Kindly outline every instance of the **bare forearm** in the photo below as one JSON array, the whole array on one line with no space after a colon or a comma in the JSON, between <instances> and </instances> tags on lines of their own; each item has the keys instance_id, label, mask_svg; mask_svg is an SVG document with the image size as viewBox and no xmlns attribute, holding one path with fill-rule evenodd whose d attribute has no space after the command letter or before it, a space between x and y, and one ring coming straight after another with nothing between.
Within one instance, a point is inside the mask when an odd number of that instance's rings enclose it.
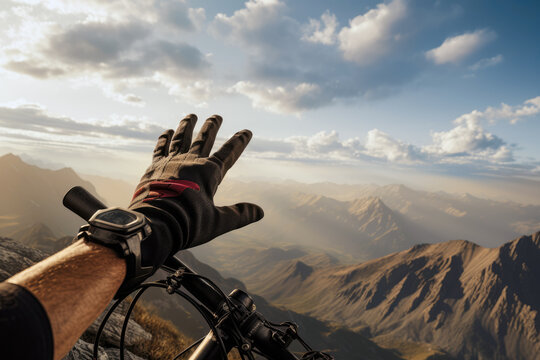
<instances>
[{"instance_id":1,"label":"bare forearm","mask_svg":"<svg viewBox=\"0 0 540 360\"><path fill-rule=\"evenodd\" d=\"M113 250L96 244L79 241L56 254L10 278L8 282L22 286L31 292L40 301L47 313L51 324L54 341L54 359L61 359L69 350L84 331L100 314L111 300L123 281L126 271L126 263L124 259L119 258Z\"/></svg>"}]
</instances>

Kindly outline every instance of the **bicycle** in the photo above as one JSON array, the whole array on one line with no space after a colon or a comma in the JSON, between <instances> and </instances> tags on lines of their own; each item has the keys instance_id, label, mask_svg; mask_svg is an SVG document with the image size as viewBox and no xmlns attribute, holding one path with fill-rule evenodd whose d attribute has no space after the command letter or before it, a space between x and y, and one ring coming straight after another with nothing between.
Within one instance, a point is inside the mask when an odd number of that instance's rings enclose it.
<instances>
[{"instance_id":1,"label":"bicycle","mask_svg":"<svg viewBox=\"0 0 540 360\"><path fill-rule=\"evenodd\" d=\"M194 352L190 355L189 360L227 359L228 354L233 348L237 349L241 359L255 360L255 354L270 360L333 360L334 358L326 353L314 350L298 335L298 326L293 322L274 323L267 320L261 313L257 312L253 299L243 290L235 289L228 296L210 279L196 273L173 255L160 267L169 274L165 279L141 284L132 292L136 292L127 310L121 332L120 341L120 359L124 360L124 347L126 331L131 314L137 302L147 289L154 287L163 288L170 295L179 295L190 303L202 316L210 328L208 334L193 343L177 355L173 360L177 360L195 348ZM86 221L98 210L106 208L104 204L87 191L79 187L74 187L66 194L63 201L65 206ZM105 316L97 332L93 350L93 359L98 359L98 347L100 336L109 318L120 303L132 294L128 294L121 297L113 304ZM288 349L296 339L307 351L297 357L294 352Z\"/></svg>"}]
</instances>

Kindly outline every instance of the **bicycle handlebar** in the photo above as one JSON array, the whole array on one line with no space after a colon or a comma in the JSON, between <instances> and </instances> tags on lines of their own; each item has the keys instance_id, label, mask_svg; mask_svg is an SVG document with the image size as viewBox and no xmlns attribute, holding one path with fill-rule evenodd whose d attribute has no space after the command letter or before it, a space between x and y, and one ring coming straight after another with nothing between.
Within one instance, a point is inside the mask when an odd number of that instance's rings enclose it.
<instances>
[{"instance_id":1,"label":"bicycle handlebar","mask_svg":"<svg viewBox=\"0 0 540 360\"><path fill-rule=\"evenodd\" d=\"M221 328L225 334L224 344L228 352L233 346L231 336L227 336L237 325L240 333L247 341L238 346L243 350L249 350L253 346L270 359L299 360L287 348L291 341L284 340L280 342L277 334L267 326L267 322L261 314L255 311L255 304L249 295L240 289L234 289L228 297L229 303L204 278L188 275L196 275L192 270L175 257L170 257L165 264L164 269L169 272L174 269L182 269L178 276L182 286L215 315L216 323L224 313L230 312L231 321L221 322ZM214 333L211 331L188 360L200 360L215 359L221 352L220 345ZM176 270L174 277L179 272Z\"/></svg>"},{"instance_id":2,"label":"bicycle handlebar","mask_svg":"<svg viewBox=\"0 0 540 360\"><path fill-rule=\"evenodd\" d=\"M236 289L227 296L209 279L196 273L176 257L170 256L162 266L162 269L171 274L167 279L167 286L163 281L157 286L166 287L170 294L177 293L185 297L179 290L180 286L184 288L204 307L198 311L204 310L208 312L212 321L211 325L212 329L188 360L204 360L220 358L220 354L224 356L234 347L238 347L242 358L243 354L248 354L248 359L253 359L251 352L256 348L258 353L272 360L299 360L296 356L287 349L293 340L298 339L305 348L313 353L320 354L321 357L308 357L312 359L334 359L328 355L312 351L296 332L296 325L291 323L285 323L277 325L269 323L262 314L255 311L255 306L250 296L242 290ZM76 186L67 192L63 200L63 205L87 221L95 212L107 206L82 187ZM113 307L103 320L105 322L122 298ZM288 327L285 332L276 327ZM145 283L138 288L144 291ZM99 340L99 335L96 339L96 345ZM121 359L124 353L121 348Z\"/></svg>"},{"instance_id":3,"label":"bicycle handlebar","mask_svg":"<svg viewBox=\"0 0 540 360\"><path fill-rule=\"evenodd\" d=\"M85 189L80 186L75 186L68 191L65 195L62 202L64 206L79 216L86 221L88 221L96 211L107 208L108 207L104 204Z\"/></svg>"}]
</instances>

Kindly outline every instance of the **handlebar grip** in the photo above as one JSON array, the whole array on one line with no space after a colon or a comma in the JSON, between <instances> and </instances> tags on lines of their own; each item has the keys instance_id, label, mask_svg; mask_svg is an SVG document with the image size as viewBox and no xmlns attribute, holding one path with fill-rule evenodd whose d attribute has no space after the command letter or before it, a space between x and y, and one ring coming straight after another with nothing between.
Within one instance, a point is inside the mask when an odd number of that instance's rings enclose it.
<instances>
[{"instance_id":1,"label":"handlebar grip","mask_svg":"<svg viewBox=\"0 0 540 360\"><path fill-rule=\"evenodd\" d=\"M70 210L85 220L88 221L96 211L108 207L103 203L81 186L75 186L69 190L66 194L63 199L63 205Z\"/></svg>"}]
</instances>

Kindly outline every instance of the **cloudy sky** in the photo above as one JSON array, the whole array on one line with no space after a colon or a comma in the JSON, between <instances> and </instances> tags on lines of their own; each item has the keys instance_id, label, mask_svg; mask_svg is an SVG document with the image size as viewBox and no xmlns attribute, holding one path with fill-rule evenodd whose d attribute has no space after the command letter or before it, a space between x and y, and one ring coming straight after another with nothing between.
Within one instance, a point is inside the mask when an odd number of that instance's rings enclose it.
<instances>
[{"instance_id":1,"label":"cloudy sky","mask_svg":"<svg viewBox=\"0 0 540 360\"><path fill-rule=\"evenodd\" d=\"M474 193L527 202L540 203L540 77L539 64L540 4L536 1L429 1L399 0L385 1L273 0L221 1L217 0L55 1L1 1L0 6L0 154L12 152L45 167L70 166L83 173L98 174L135 181L146 165L156 137L166 128L174 128L183 115L196 112L201 120L215 112L225 117L220 141L242 128L249 128L256 134L248 151L230 176L248 179L287 179L349 183L403 183L420 188Z\"/></svg>"}]
</instances>

